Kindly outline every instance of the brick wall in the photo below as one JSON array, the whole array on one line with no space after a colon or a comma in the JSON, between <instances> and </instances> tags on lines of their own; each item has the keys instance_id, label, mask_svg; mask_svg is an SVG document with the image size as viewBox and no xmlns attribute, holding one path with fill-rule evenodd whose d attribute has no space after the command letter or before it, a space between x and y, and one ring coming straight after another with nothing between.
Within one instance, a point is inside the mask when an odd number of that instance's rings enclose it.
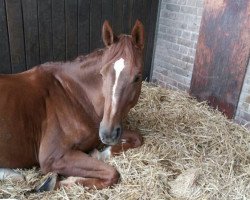
<instances>
[{"instance_id":1,"label":"brick wall","mask_svg":"<svg viewBox=\"0 0 250 200\"><path fill-rule=\"evenodd\" d=\"M158 17L158 24L156 36L155 45L153 65L152 76L151 80L159 85L173 89L178 89L188 91L190 87L196 48L203 8L203 0L161 0ZM239 101L235 119L235 121L244 125L250 129L250 61L248 67Z\"/></svg>"},{"instance_id":2,"label":"brick wall","mask_svg":"<svg viewBox=\"0 0 250 200\"><path fill-rule=\"evenodd\" d=\"M188 90L190 86L196 47L203 8L203 0L162 0L160 5L158 23L158 27L154 60L153 64L154 68L152 76L152 81L158 83L164 87L168 87L174 89Z\"/></svg>"},{"instance_id":3,"label":"brick wall","mask_svg":"<svg viewBox=\"0 0 250 200\"><path fill-rule=\"evenodd\" d=\"M243 85L243 86L240 97L236 114L235 118L236 122L241 123L239 124L245 125L249 130L250 128L250 61L248 64L247 71Z\"/></svg>"}]
</instances>

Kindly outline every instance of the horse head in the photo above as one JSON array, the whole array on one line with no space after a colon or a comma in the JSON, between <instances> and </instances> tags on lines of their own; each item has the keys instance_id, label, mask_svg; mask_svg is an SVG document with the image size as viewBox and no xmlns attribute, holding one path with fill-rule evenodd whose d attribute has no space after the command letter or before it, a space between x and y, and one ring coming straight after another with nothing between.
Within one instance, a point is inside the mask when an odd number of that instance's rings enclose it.
<instances>
[{"instance_id":1,"label":"horse head","mask_svg":"<svg viewBox=\"0 0 250 200\"><path fill-rule=\"evenodd\" d=\"M103 25L102 34L103 41L106 47L102 59L102 65L100 73L101 73L103 81L102 92L105 99L103 117L100 124L99 133L99 137L104 144L113 145L118 142L123 132L122 125L122 121L129 111L137 102L140 94L142 83L143 58L144 36L144 29L142 23L138 20L137 20L130 35L121 34L120 36L116 36L108 22L106 20Z\"/></svg>"}]
</instances>

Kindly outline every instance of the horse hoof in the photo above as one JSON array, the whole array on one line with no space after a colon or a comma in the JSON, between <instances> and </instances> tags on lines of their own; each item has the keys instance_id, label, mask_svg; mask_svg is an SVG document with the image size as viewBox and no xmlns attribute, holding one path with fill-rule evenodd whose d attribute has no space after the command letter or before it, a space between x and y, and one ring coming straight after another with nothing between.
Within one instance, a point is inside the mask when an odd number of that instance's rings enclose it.
<instances>
[{"instance_id":1,"label":"horse hoof","mask_svg":"<svg viewBox=\"0 0 250 200\"><path fill-rule=\"evenodd\" d=\"M53 173L49 175L41 184L36 187L34 187L36 188L32 191L36 193L42 192L51 191L55 189L57 184L58 176L57 174Z\"/></svg>"}]
</instances>

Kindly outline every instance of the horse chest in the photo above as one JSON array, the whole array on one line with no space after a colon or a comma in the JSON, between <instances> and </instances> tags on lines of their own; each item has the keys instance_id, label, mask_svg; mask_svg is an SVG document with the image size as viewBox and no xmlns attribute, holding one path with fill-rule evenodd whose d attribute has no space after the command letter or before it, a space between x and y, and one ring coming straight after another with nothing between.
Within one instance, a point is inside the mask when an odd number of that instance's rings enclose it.
<instances>
[{"instance_id":1,"label":"horse chest","mask_svg":"<svg viewBox=\"0 0 250 200\"><path fill-rule=\"evenodd\" d=\"M83 151L87 151L91 150L95 148L99 145L100 141L99 142L98 128L95 122L89 118L88 120L85 118L77 118L71 117L73 118L68 118L68 122L61 123L59 127L61 127L59 133L60 135L64 135L64 137L58 136L57 135L57 139L64 140L66 141L62 143L65 143L69 145L67 146L73 146L73 148L82 150Z\"/></svg>"},{"instance_id":2,"label":"horse chest","mask_svg":"<svg viewBox=\"0 0 250 200\"><path fill-rule=\"evenodd\" d=\"M79 145L78 148L83 151L86 152L90 151L94 149L98 146L99 146L100 142L99 139L98 134L88 134L90 135L83 137L85 138L80 141L82 142L77 145Z\"/></svg>"}]
</instances>

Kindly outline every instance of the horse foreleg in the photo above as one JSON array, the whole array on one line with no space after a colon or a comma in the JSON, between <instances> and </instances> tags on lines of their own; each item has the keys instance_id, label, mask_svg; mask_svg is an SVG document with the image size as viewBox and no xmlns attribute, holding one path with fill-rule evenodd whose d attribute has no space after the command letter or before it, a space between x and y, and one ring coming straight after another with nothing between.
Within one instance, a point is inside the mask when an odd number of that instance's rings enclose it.
<instances>
[{"instance_id":1,"label":"horse foreleg","mask_svg":"<svg viewBox=\"0 0 250 200\"><path fill-rule=\"evenodd\" d=\"M96 187L94 188L98 189L102 189L103 188L103 184L101 184L99 179L95 178L91 178L75 177L69 177L61 181L59 181L58 186L59 187L70 187L76 184L81 185L88 187L91 186L90 188Z\"/></svg>"},{"instance_id":2,"label":"horse foreleg","mask_svg":"<svg viewBox=\"0 0 250 200\"><path fill-rule=\"evenodd\" d=\"M27 192L26 194L43 192L47 191L51 191L57 189L61 187L70 187L76 184L81 185L92 188L94 187L98 189L102 189L104 185L100 184L100 180L96 178L89 178L77 177L71 176L59 181L57 174L51 174L39 185L37 186L33 189Z\"/></svg>"},{"instance_id":3,"label":"horse foreleg","mask_svg":"<svg viewBox=\"0 0 250 200\"><path fill-rule=\"evenodd\" d=\"M142 145L143 143L143 139L140 133L131 131L124 131L124 132L119 143L113 146L108 146L105 150L101 152L95 149L95 150L90 153L91 158L89 156L85 163L94 161L93 162L90 167L92 166L92 170L89 170L88 173L92 174L90 179L90 176L81 177L77 176L71 176L65 179L66 180L59 181L58 186L64 186L69 187L75 184L79 184L92 188L92 187L96 187L98 189L113 185L113 184L117 183L119 176L118 172L112 167L106 164L101 161L109 158L112 156L120 154L122 152L132 148L136 148ZM102 174L102 176L97 176L98 172ZM94 168L98 167L98 169ZM104 167L106 166L107 168Z\"/></svg>"},{"instance_id":4,"label":"horse foreleg","mask_svg":"<svg viewBox=\"0 0 250 200\"><path fill-rule=\"evenodd\" d=\"M136 148L142 145L143 143L143 139L140 133L133 131L131 131L125 130L123 134L119 143L115 145L107 147L104 151L101 152L95 149L90 154L91 156L99 160L105 160L110 158L111 156L118 155L122 152L132 148Z\"/></svg>"},{"instance_id":5,"label":"horse foreleg","mask_svg":"<svg viewBox=\"0 0 250 200\"><path fill-rule=\"evenodd\" d=\"M69 178L63 181L59 181L56 185L61 186L69 186L73 183L80 184L89 188L94 188L101 189L106 187L111 186L117 183L119 179L119 174L115 168L101 161L91 157L83 152L75 150L71 150L63 155L60 159L52 161L54 162L48 166L46 166L46 163L41 163L42 172L46 173L50 172L54 172L67 177L75 177L73 178Z\"/></svg>"}]
</instances>

